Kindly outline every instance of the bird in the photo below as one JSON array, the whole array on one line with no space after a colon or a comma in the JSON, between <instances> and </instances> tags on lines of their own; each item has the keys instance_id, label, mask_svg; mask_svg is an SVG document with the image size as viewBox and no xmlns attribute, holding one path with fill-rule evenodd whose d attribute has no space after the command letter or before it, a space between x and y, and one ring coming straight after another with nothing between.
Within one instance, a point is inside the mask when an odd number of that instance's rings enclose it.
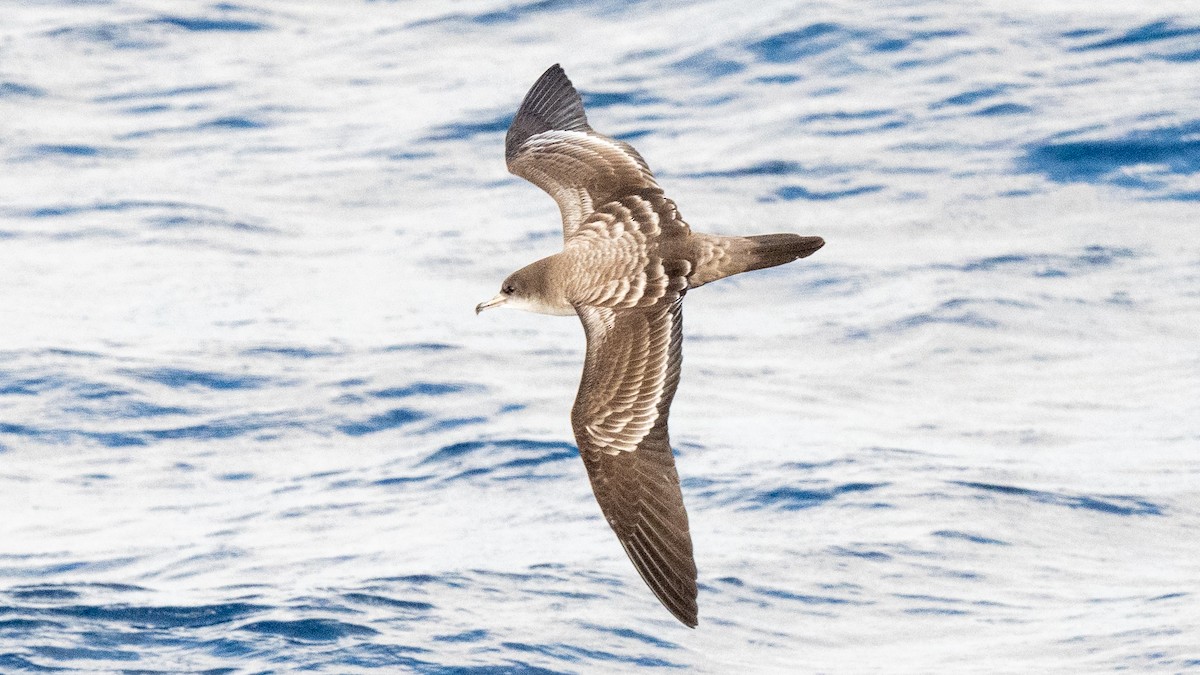
<instances>
[{"instance_id":1,"label":"bird","mask_svg":"<svg viewBox=\"0 0 1200 675\"><path fill-rule=\"evenodd\" d=\"M668 415L680 378L682 358L682 300L689 291L731 275L780 265L811 255L825 244L821 237L790 234L723 236L693 232L660 186L644 159L631 145L591 129L581 98L559 63L546 70L526 94L505 136L506 169L547 192L560 208L564 240L562 251L531 263L505 278L496 297L476 305L476 315L489 308L506 307L552 315L578 315L584 328L586 349L581 379L570 417L576 443L601 512L646 585L677 620L691 628L698 626L697 573L689 525L668 432Z\"/></svg>"}]
</instances>

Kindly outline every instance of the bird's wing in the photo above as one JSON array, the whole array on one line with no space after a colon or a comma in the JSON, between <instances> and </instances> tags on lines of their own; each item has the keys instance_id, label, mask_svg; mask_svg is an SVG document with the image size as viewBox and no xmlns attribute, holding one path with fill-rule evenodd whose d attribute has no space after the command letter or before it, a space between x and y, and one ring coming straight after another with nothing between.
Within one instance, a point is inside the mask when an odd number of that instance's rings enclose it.
<instances>
[{"instance_id":1,"label":"bird's wing","mask_svg":"<svg viewBox=\"0 0 1200 675\"><path fill-rule=\"evenodd\" d=\"M648 187L658 187L643 158L628 144L595 132L588 124L580 97L560 66L555 64L540 77L525 97L507 133L506 140L506 161L509 171L528 180L544 190L556 201L562 214L564 238L569 237L583 220L597 207L607 202Z\"/></svg>"},{"instance_id":2,"label":"bird's wing","mask_svg":"<svg viewBox=\"0 0 1200 675\"><path fill-rule=\"evenodd\" d=\"M697 626L697 574L686 513L668 435L667 419L681 371L682 319L681 300L648 308L618 309L584 306L577 308L587 335L587 353L580 387L571 416L574 433L597 500L604 515L642 578L671 613L687 626Z\"/></svg>"}]
</instances>

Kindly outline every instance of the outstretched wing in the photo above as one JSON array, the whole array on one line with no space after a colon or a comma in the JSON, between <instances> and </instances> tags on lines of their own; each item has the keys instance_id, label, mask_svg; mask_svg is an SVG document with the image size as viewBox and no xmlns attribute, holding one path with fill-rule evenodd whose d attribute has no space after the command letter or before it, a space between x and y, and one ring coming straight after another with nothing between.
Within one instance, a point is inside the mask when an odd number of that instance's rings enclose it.
<instances>
[{"instance_id":1,"label":"outstretched wing","mask_svg":"<svg viewBox=\"0 0 1200 675\"><path fill-rule=\"evenodd\" d=\"M544 190L556 201L562 214L564 237L569 237L583 220L598 206L648 187L658 187L643 158L628 144L595 132L588 124L580 97L560 66L555 64L541 76L525 97L507 133L506 142L506 160L509 171L528 180Z\"/></svg>"},{"instance_id":2,"label":"outstretched wing","mask_svg":"<svg viewBox=\"0 0 1200 675\"><path fill-rule=\"evenodd\" d=\"M640 575L666 608L685 625L697 626L697 575L687 517L668 436L667 419L680 374L682 337L681 300L652 307L617 310L586 306L578 308L587 336L587 354L579 391L572 413L572 427L596 497L603 513Z\"/></svg>"}]
</instances>

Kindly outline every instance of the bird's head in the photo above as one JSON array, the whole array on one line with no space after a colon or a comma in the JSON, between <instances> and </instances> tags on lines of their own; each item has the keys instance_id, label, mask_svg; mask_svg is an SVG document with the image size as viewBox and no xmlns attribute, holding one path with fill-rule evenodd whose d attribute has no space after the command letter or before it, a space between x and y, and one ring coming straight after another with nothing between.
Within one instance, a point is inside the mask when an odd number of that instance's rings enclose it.
<instances>
[{"instance_id":1,"label":"bird's head","mask_svg":"<svg viewBox=\"0 0 1200 675\"><path fill-rule=\"evenodd\" d=\"M491 299L476 306L477 315L485 309L502 306L538 313L560 315L574 314L574 308L558 293L554 291L557 285L551 282L551 259L542 259L509 275L501 285L499 293Z\"/></svg>"},{"instance_id":2,"label":"bird's head","mask_svg":"<svg viewBox=\"0 0 1200 675\"><path fill-rule=\"evenodd\" d=\"M521 283L521 270L507 277L501 285L500 292L493 298L476 306L476 314L494 307L507 306L515 308L520 308L526 296L528 284Z\"/></svg>"}]
</instances>

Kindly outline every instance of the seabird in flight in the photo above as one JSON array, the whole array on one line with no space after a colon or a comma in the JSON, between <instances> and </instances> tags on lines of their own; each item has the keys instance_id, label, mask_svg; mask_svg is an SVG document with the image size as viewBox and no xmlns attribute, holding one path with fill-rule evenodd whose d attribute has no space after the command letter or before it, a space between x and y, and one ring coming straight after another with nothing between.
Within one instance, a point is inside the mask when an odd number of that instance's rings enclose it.
<instances>
[{"instance_id":1,"label":"seabird in flight","mask_svg":"<svg viewBox=\"0 0 1200 675\"><path fill-rule=\"evenodd\" d=\"M641 577L669 611L686 626L697 626L697 575L687 517L668 436L667 419L681 371L682 299L689 290L734 274L784 264L814 253L825 243L821 237L785 234L733 237L694 233L661 189L643 158L631 145L596 132L587 122L581 98L559 65L552 66L537 81L525 97L506 135L505 152L508 170L550 193L562 212L564 250L518 270L505 279L497 296L476 306L476 311L503 306L554 315L579 315L588 342L581 381L571 415L573 431L600 508Z\"/></svg>"}]
</instances>

